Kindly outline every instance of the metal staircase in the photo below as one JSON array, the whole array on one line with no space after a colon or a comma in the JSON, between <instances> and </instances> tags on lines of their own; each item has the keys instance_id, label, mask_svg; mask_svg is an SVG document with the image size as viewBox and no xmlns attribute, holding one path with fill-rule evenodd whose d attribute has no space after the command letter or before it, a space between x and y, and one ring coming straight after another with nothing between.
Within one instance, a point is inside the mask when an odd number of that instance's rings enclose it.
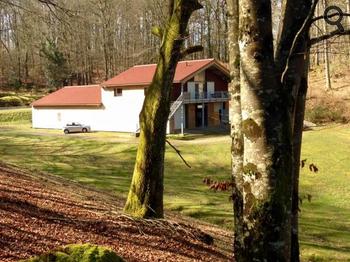
<instances>
[{"instance_id":1,"label":"metal staircase","mask_svg":"<svg viewBox=\"0 0 350 262\"><path fill-rule=\"evenodd\" d=\"M176 112L183 103L183 94L182 94L177 98L178 99L171 104L170 113L168 119L172 119L171 118Z\"/></svg>"}]
</instances>

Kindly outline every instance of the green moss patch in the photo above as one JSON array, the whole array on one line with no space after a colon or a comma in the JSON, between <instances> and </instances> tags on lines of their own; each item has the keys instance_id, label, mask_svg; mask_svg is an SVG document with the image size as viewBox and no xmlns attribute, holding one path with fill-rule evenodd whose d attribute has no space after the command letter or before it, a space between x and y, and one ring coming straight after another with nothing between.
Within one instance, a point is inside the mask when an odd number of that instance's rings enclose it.
<instances>
[{"instance_id":1,"label":"green moss patch","mask_svg":"<svg viewBox=\"0 0 350 262\"><path fill-rule=\"evenodd\" d=\"M123 262L124 260L112 251L106 248L89 244L72 244L74 245L69 245L42 255L32 258L26 260L22 260L22 262L83 262Z\"/></svg>"},{"instance_id":2,"label":"green moss patch","mask_svg":"<svg viewBox=\"0 0 350 262\"><path fill-rule=\"evenodd\" d=\"M254 141L261 137L262 131L261 127L252 119L251 118L244 120L242 123L242 131L243 133L249 140Z\"/></svg>"}]
</instances>

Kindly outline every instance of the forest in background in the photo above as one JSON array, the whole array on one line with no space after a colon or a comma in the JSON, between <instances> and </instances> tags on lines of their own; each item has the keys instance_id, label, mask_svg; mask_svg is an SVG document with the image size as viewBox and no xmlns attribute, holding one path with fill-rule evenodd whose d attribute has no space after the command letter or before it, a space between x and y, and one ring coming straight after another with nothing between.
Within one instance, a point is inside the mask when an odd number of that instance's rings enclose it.
<instances>
[{"instance_id":1,"label":"forest in background","mask_svg":"<svg viewBox=\"0 0 350 262\"><path fill-rule=\"evenodd\" d=\"M30 0L0 0L0 88L15 89L23 87L29 90L40 88L48 90L66 85L81 85L101 82L134 65L138 64L157 63L159 39L151 33L153 27L165 22L167 10L167 5L161 0L61 0L52 1ZM205 48L203 52L193 54L186 59L215 58L228 63L227 30L227 8L225 0L202 0L203 8L193 15L189 24L189 33L185 42L185 46L201 45ZM318 75L324 79L325 89L331 88L331 76L336 77L349 67L350 49L350 36L341 36L315 44L311 50L310 67L322 72ZM321 0L318 5L315 16L323 15L325 7L335 4L349 14L350 6L350 0ZM320 36L335 29L322 19L314 23L311 32L312 38ZM276 33L280 17L280 0L274 0L273 4L274 16L274 32ZM349 29L350 17L345 17L342 22L344 28Z\"/></svg>"},{"instance_id":2,"label":"forest in background","mask_svg":"<svg viewBox=\"0 0 350 262\"><path fill-rule=\"evenodd\" d=\"M0 86L10 86L14 87L25 86L31 87L48 85L52 87L57 87L67 84L76 84L80 85L94 83L109 78L135 64L152 63L157 62L159 39L151 33L152 27L164 22L167 6L160 0L63 0L55 1L53 5L36 0L19 1L13 0L0 0ZM217 1L207 0L204 8L192 17L185 45L203 45L205 52L193 55L192 58L214 57L227 62L226 30L227 32L226 4L224 0Z\"/></svg>"}]
</instances>

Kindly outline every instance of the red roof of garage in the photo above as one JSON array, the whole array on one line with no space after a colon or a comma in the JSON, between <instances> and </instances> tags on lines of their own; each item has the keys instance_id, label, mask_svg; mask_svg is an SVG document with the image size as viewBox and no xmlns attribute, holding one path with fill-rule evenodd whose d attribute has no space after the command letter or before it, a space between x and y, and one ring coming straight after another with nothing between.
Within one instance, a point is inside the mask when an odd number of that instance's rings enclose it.
<instances>
[{"instance_id":1,"label":"red roof of garage","mask_svg":"<svg viewBox=\"0 0 350 262\"><path fill-rule=\"evenodd\" d=\"M43 107L64 106L71 106L75 107L80 106L99 106L102 104L101 93L101 87L98 85L88 85L84 86L67 86L56 91L32 103L32 106L37 107Z\"/></svg>"},{"instance_id":2,"label":"red roof of garage","mask_svg":"<svg viewBox=\"0 0 350 262\"><path fill-rule=\"evenodd\" d=\"M156 70L156 64L151 64L147 65L137 65L102 83L102 87L116 87L139 86L146 86L151 83ZM174 83L180 83L185 81L194 76L196 73L212 66L215 66L225 72L225 74L229 75L228 69L221 63L214 59L204 59L202 60L196 60L182 61L178 63L175 74L174 79Z\"/></svg>"}]
</instances>

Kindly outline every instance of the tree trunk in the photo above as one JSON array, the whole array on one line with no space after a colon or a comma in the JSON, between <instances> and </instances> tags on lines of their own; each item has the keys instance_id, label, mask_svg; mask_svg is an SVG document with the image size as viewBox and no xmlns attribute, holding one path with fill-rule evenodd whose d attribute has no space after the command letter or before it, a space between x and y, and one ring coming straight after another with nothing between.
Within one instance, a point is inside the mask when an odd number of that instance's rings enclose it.
<instances>
[{"instance_id":1,"label":"tree trunk","mask_svg":"<svg viewBox=\"0 0 350 262\"><path fill-rule=\"evenodd\" d=\"M271 12L271 2L267 0L256 1L252 0L242 0L239 5L240 9L239 28L240 64L241 72L240 76L242 112L242 130L244 135L243 200L243 215L244 227L240 239L243 244L235 252L236 260L241 261L289 261L290 257L291 226L290 215L292 194L291 189L292 165L291 122L281 84L276 77L276 70L274 63Z\"/></svg>"},{"instance_id":2,"label":"tree trunk","mask_svg":"<svg viewBox=\"0 0 350 262\"><path fill-rule=\"evenodd\" d=\"M174 75L178 60L185 54L189 54L189 51L182 53L181 50L186 34L187 25L190 17L193 12L202 7L197 0L174 0L170 6L170 17L164 29L156 28L153 30L155 34L161 37L162 43L160 48L159 59L155 75L151 84L148 90L140 116L140 139L132 181L127 201L124 210L133 216L147 218L159 218L163 217L163 190L164 160L166 131L167 123L170 110L171 96Z\"/></svg>"},{"instance_id":3,"label":"tree trunk","mask_svg":"<svg viewBox=\"0 0 350 262\"><path fill-rule=\"evenodd\" d=\"M301 152L302 138L304 123L304 119L306 99L307 92L308 86L308 68L309 54L305 57L305 62L303 66L303 74L301 79L295 106L295 113L293 131L293 158L294 162L293 167L293 187L292 210L292 220L291 227L292 225L291 238L291 262L300 262L299 237L298 238L299 230L298 218L299 214L299 182L300 170Z\"/></svg>"},{"instance_id":4,"label":"tree trunk","mask_svg":"<svg viewBox=\"0 0 350 262\"><path fill-rule=\"evenodd\" d=\"M324 46L324 50L325 74L326 87L326 91L330 91L331 89L331 82L330 71L329 52L329 47L328 40L324 40L323 44ZM324 27L324 33L325 35L328 34L328 27L326 22L325 19L323 23ZM328 5L328 1L327 0L323 0L323 4L324 10L326 9Z\"/></svg>"},{"instance_id":5,"label":"tree trunk","mask_svg":"<svg viewBox=\"0 0 350 262\"><path fill-rule=\"evenodd\" d=\"M207 41L208 55L211 59L213 56L213 49L211 35L212 30L211 17L212 9L211 2L208 0L206 0L206 13L207 31L207 35L206 39Z\"/></svg>"},{"instance_id":6,"label":"tree trunk","mask_svg":"<svg viewBox=\"0 0 350 262\"><path fill-rule=\"evenodd\" d=\"M275 62L280 71L284 71L283 88L289 101L286 103L293 126L292 130L293 138L293 157L292 180L292 202L291 239L291 255L290 260L294 262L299 262L298 227L299 193L298 189L299 185L299 176L301 145L304 116L307 85L308 64L309 56L309 28L310 24L306 25L304 32L301 33L293 48L293 43L305 21L310 13L314 12L315 2L313 6L311 1L299 0L295 1L287 1L283 7L283 17ZM295 49L291 53L291 48Z\"/></svg>"},{"instance_id":7,"label":"tree trunk","mask_svg":"<svg viewBox=\"0 0 350 262\"><path fill-rule=\"evenodd\" d=\"M242 197L234 200L241 204L242 209L241 218L235 207L235 225L239 221L234 244L236 261L299 261L298 230L298 186L301 139L307 86L308 34L311 18L315 7L310 0L285 0L282 5L282 16L274 58L271 19L271 2L267 0L258 1L250 0L239 0L239 18L240 76L242 131L244 136L243 171L242 187L237 186L240 177L236 175L234 191L238 190ZM235 41L234 34L230 33L230 64L234 61L231 41ZM232 150L232 159L239 159L239 153L233 143ZM232 118L232 133L236 128ZM235 69L231 64L232 75ZM234 23L230 23L230 27L234 27ZM233 165L233 170L238 167Z\"/></svg>"},{"instance_id":8,"label":"tree trunk","mask_svg":"<svg viewBox=\"0 0 350 262\"><path fill-rule=\"evenodd\" d=\"M347 52L348 50L348 54L347 61L349 67L350 65L349 61L348 63L350 56L350 35L346 38L348 38L348 43L347 48L348 48ZM346 6L347 10L348 15L350 12L350 0L347 0ZM350 25L350 17L347 17L347 25Z\"/></svg>"},{"instance_id":9,"label":"tree trunk","mask_svg":"<svg viewBox=\"0 0 350 262\"><path fill-rule=\"evenodd\" d=\"M244 244L243 241L243 198L242 194L243 184L243 151L242 118L241 111L240 88L240 58L238 41L239 33L239 13L238 0L227 0L228 18L228 24L229 62L231 77L231 81L229 85L229 90L231 95L230 108L231 133L232 143L231 149L232 163L232 180L234 185L232 195L233 200L234 222L234 250L240 250Z\"/></svg>"}]
</instances>

